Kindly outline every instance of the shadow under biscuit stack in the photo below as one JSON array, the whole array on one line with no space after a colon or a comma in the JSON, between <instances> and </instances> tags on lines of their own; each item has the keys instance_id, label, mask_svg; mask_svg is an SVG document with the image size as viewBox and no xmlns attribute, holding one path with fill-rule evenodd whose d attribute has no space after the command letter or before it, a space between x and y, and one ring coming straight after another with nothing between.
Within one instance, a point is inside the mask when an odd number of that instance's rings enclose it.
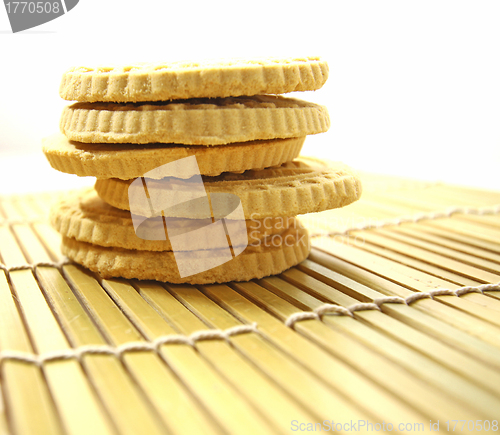
<instances>
[{"instance_id":1,"label":"shadow under biscuit stack","mask_svg":"<svg viewBox=\"0 0 500 435\"><path fill-rule=\"evenodd\" d=\"M347 166L299 156L306 135L326 132L331 124L325 107L277 94L320 89L328 77L327 63L317 58L277 59L262 59L129 65L124 67L72 68L63 75L60 90L61 98L77 102L65 108L60 121L61 133L44 140L43 150L52 167L63 172L98 178L94 187L68 195L55 206L50 221L62 236L62 251L69 258L106 278L149 279L176 283L207 284L216 282L243 281L280 273L306 259L310 249L308 234L294 216L345 206L358 199L361 193L360 179ZM201 185L205 190L196 199L208 205L211 216L200 212L189 195ZM216 200L222 194L239 199L238 204L215 209ZM207 227L218 225L227 237L211 238ZM238 207L244 233L235 237L238 220L231 214ZM165 207L165 197L176 192L178 207ZM193 266L192 273L181 273L180 257ZM131 189L140 187L142 201L132 201ZM174 244L174 232L183 236L183 249ZM214 266L196 273L196 265L204 261ZM192 162L195 156L195 165L186 170L178 162ZM159 168L174 168L167 177Z\"/></svg>"}]
</instances>

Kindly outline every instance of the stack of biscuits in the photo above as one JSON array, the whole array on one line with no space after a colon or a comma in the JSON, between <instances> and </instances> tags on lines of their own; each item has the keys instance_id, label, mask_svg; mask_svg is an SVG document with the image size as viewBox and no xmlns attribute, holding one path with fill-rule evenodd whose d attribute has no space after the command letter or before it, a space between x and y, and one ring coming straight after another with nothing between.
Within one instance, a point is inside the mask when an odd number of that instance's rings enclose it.
<instances>
[{"instance_id":1,"label":"stack of biscuits","mask_svg":"<svg viewBox=\"0 0 500 435\"><path fill-rule=\"evenodd\" d=\"M308 233L296 220L297 215L345 206L359 198L361 191L359 179L348 166L299 156L306 135L327 132L330 122L326 107L278 94L319 89L328 78L328 65L319 58L310 57L145 64L93 68L79 67L70 69L63 76L60 88L61 98L77 102L63 109L59 133L44 140L43 150L52 167L63 172L98 178L94 187L68 194L52 209L51 222L62 236L62 251L69 258L106 278L149 279L174 283L203 284L250 280L280 273L306 259L310 249Z\"/></svg>"}]
</instances>

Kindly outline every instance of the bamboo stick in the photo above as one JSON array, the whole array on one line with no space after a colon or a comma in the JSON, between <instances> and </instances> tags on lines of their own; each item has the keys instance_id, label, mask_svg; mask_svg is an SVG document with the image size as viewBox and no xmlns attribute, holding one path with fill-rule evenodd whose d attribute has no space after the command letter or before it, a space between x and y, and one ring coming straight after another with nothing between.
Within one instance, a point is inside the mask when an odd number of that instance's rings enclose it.
<instances>
[{"instance_id":1,"label":"bamboo stick","mask_svg":"<svg viewBox=\"0 0 500 435\"><path fill-rule=\"evenodd\" d=\"M432 276L428 276L412 269L345 244L335 242L331 239L323 238L321 245L332 255L323 255L318 251L314 251L309 258L327 267L352 277L357 281L388 296L408 297L415 291L425 291L440 287L440 281L436 282ZM445 306L441 307L438 302L428 299L422 299L414 302L411 306L415 310L406 310L406 322L410 322L420 329L429 333L440 339L444 339L448 343L458 349L464 351L494 367L500 367L500 352L497 348L481 340L481 331L476 328L476 334L471 335L475 328L468 318L459 320L453 315L455 311ZM334 262L335 257L342 259L344 263ZM349 263L355 267L349 267Z\"/></svg>"},{"instance_id":2,"label":"bamboo stick","mask_svg":"<svg viewBox=\"0 0 500 435\"><path fill-rule=\"evenodd\" d=\"M205 358L238 390L259 409L259 412L272 422L279 431L286 432L290 429L290 423L294 418L304 422L313 422L322 420L318 414L307 410L307 407L300 406L279 388L275 384L275 379L267 377L225 341L216 340L197 341L196 347L200 354ZM174 298L170 293L163 289L141 284L137 287L141 293L156 309L163 317L168 318L170 322L184 334L188 335L198 331L211 330L201 320ZM227 329L241 324L234 319L230 322L216 323L222 316L218 315L210 319L210 323L215 322L218 329ZM169 286L170 290L175 291L185 289L189 293L198 293L192 286ZM230 338L232 343L240 338L256 338L250 333Z\"/></svg>"},{"instance_id":3,"label":"bamboo stick","mask_svg":"<svg viewBox=\"0 0 500 435\"><path fill-rule=\"evenodd\" d=\"M43 369L54 401L60 414L66 431L71 434L84 434L94 432L106 434L111 433L109 426L105 420L96 401L95 396L82 368L76 359L44 362ZM71 349L63 332L60 328L40 290L32 272L28 270L11 272L12 282L32 339L39 354Z\"/></svg>"},{"instance_id":4,"label":"bamboo stick","mask_svg":"<svg viewBox=\"0 0 500 435\"><path fill-rule=\"evenodd\" d=\"M487 214L483 215L468 215L464 214L462 215L456 215L460 220L467 221L481 225L485 227L491 227L492 229L499 230L500 228L500 220L498 214L492 215Z\"/></svg>"},{"instance_id":5,"label":"bamboo stick","mask_svg":"<svg viewBox=\"0 0 500 435\"><path fill-rule=\"evenodd\" d=\"M499 238L498 237L498 231L487 228L480 228L474 223L459 219L447 218L449 219L438 219L430 221L426 221L425 224L441 229L455 232L462 235L471 237L481 242L493 243L493 250L498 251Z\"/></svg>"},{"instance_id":6,"label":"bamboo stick","mask_svg":"<svg viewBox=\"0 0 500 435\"><path fill-rule=\"evenodd\" d=\"M433 249L435 253L439 251L439 255L446 255L450 256L455 254L455 259L472 264L476 267L482 267L484 270L487 266L491 270L497 268L500 272L500 266L490 262L486 263L486 260L478 260L467 254L462 254L456 251L452 251L445 248L436 247L429 243L414 239L410 237L406 237L403 231L389 231L379 232L384 236L392 237L396 240L429 250ZM480 305L467 303L471 300L488 304L487 298L476 294L469 293L460 298L447 298L439 297L442 302L473 315L483 320L485 320L497 326L500 326L500 318L496 313ZM490 305L495 306L500 310L500 307L495 300L491 300ZM455 288L452 284L450 287Z\"/></svg>"},{"instance_id":7,"label":"bamboo stick","mask_svg":"<svg viewBox=\"0 0 500 435\"><path fill-rule=\"evenodd\" d=\"M307 320L295 324L294 329L323 347L331 353L348 362L359 371L369 378L374 380L406 402L411 404L417 410L433 419L448 418L458 412L462 415L473 415L468 409L454 402L450 402L447 396L425 383L421 383L403 369L381 357L367 348L359 344L354 340L331 329L319 320ZM234 287L243 292L245 296L264 304L278 317L283 320L297 311L296 307L281 299L254 283L235 283Z\"/></svg>"},{"instance_id":8,"label":"bamboo stick","mask_svg":"<svg viewBox=\"0 0 500 435\"><path fill-rule=\"evenodd\" d=\"M456 251L470 254L474 256L498 263L496 267L500 267L500 245L497 246L497 253L485 247L478 246L473 243L475 239L472 240L455 235L455 237L448 232L433 229L420 223L418 224L410 224L406 223L398 227L390 227L390 231L399 231L412 236L443 247Z\"/></svg>"},{"instance_id":9,"label":"bamboo stick","mask_svg":"<svg viewBox=\"0 0 500 435\"><path fill-rule=\"evenodd\" d=\"M258 306L243 298L228 287L222 286L209 286L203 287L204 291L213 299L220 303L223 301L224 305L238 316L246 319L250 318L254 319L258 318L259 330L269 336L281 346L288 348L293 342L292 352L292 356L304 363L312 370L321 370L325 378L336 377L334 358L327 363L324 356L322 357L322 352L318 352L317 346L311 346L310 340L302 340L298 337L278 320L261 310ZM363 406L375 406L372 402L379 399L383 400L383 394L379 398L375 389L370 388L362 390L365 398ZM233 285L239 290L251 287L251 293L255 296L255 288L256 284L251 283L238 283ZM340 388L343 382L339 384L338 381L333 383ZM376 395L373 396L367 396L370 391ZM300 322L305 324L309 324L313 321ZM307 362L310 357L314 357L313 361ZM288 336L287 330L291 334L294 338ZM265 305L270 308L266 300ZM388 388L384 382L384 389ZM308 352L304 353L306 347ZM344 359L341 354L341 359Z\"/></svg>"},{"instance_id":10,"label":"bamboo stick","mask_svg":"<svg viewBox=\"0 0 500 435\"><path fill-rule=\"evenodd\" d=\"M483 283L500 282L500 274L487 271L474 266L467 265L461 262L421 248L394 240L384 236L382 231L378 230L376 231L367 231L363 232L362 236L365 242L381 246L387 250L389 249L398 253L430 264L453 273L461 275ZM353 236L360 235L358 232L353 232Z\"/></svg>"},{"instance_id":11,"label":"bamboo stick","mask_svg":"<svg viewBox=\"0 0 500 435\"><path fill-rule=\"evenodd\" d=\"M393 250L387 249L379 244L369 243L364 233L360 234L351 233L352 235L348 237L335 237L336 242L340 242L344 244L362 248L365 252L374 254L376 257L389 260L404 267L409 276L421 274L427 276L427 280L436 280L449 283L456 286L477 286L484 282L460 274L453 270L443 268L436 264L428 263L422 257L418 258ZM325 243L325 240L318 243Z\"/></svg>"},{"instance_id":12,"label":"bamboo stick","mask_svg":"<svg viewBox=\"0 0 500 435\"><path fill-rule=\"evenodd\" d=\"M94 384L120 431L133 434L145 430L140 428L150 427L151 433L162 433L167 426L171 432L180 433L185 429L196 430L206 427L207 433L216 433L209 420L199 413L196 405L185 392L175 377L164 365L156 354L148 351L124 353L123 358L125 369L120 361L111 355L104 356L88 355L85 359L89 374L94 378ZM78 267L70 265L64 267L65 275L71 284L76 295L91 317L83 317L89 328L96 322L101 343L110 342L113 346L144 340L141 334L114 303L95 279ZM81 344L91 344L82 333L80 328L72 328L71 333Z\"/></svg>"},{"instance_id":13,"label":"bamboo stick","mask_svg":"<svg viewBox=\"0 0 500 435\"><path fill-rule=\"evenodd\" d=\"M412 372L424 382L435 385L440 391L448 393L450 397L457 401L461 401L467 408L473 410L484 418L492 418L496 409L500 408L500 400L490 393L485 393L483 389L478 388L472 383L454 374L439 364L436 364L431 356L425 356L399 343L401 335L404 335L407 330L397 321L377 310L356 311L353 318L346 316L324 316L323 321L337 330L355 338L360 342ZM280 275L287 281L314 294L321 292L321 295L330 294L326 302L347 306L357 304L359 300L344 295L330 292L331 286L294 268L293 268ZM393 340L370 326L374 325L382 329L397 331L397 340ZM312 310L322 305L322 301L318 299L306 308ZM369 326L355 319L359 319L370 324Z\"/></svg>"},{"instance_id":14,"label":"bamboo stick","mask_svg":"<svg viewBox=\"0 0 500 435\"><path fill-rule=\"evenodd\" d=\"M292 362L274 347L270 345L258 335L247 335L232 336L231 341L232 345L254 364L260 368L269 378L281 386L290 396L295 398L305 409L309 409L316 417L316 421L322 421L331 417L333 411L347 416L350 411L346 405L335 395L320 382L301 367ZM239 324L225 310L199 293L194 294L185 286L169 286L172 292L181 298L206 321L211 323L216 327L221 328L229 322ZM285 420L288 429L292 418L304 421L291 414ZM315 397L317 401L311 401L310 397ZM356 416L360 416L360 411L356 411Z\"/></svg>"},{"instance_id":15,"label":"bamboo stick","mask_svg":"<svg viewBox=\"0 0 500 435\"><path fill-rule=\"evenodd\" d=\"M49 254L52 260L58 262L64 259L64 257L61 252L60 245L61 247L61 238L60 234L49 225L45 223L37 223L33 225L33 229L36 234L43 245Z\"/></svg>"},{"instance_id":16,"label":"bamboo stick","mask_svg":"<svg viewBox=\"0 0 500 435\"><path fill-rule=\"evenodd\" d=\"M473 266L483 270L490 271L500 278L500 266L497 262L477 257L469 253L459 251L436 244L429 241L421 240L403 226L400 227L396 227L378 230L378 233L409 245L417 247L439 255L459 261L464 264Z\"/></svg>"},{"instance_id":17,"label":"bamboo stick","mask_svg":"<svg viewBox=\"0 0 500 435\"><path fill-rule=\"evenodd\" d=\"M18 244L13 234L7 226L0 226L0 239L2 242L0 245L0 257L1 261L5 266L9 267L26 263L26 259L25 255Z\"/></svg>"},{"instance_id":18,"label":"bamboo stick","mask_svg":"<svg viewBox=\"0 0 500 435\"><path fill-rule=\"evenodd\" d=\"M465 354L461 353L448 345L423 332L419 328L400 321L396 323L392 322L385 317L383 322L378 322L377 315L374 322L371 318L363 318L363 312L355 312L355 317L361 320L423 354L435 360L464 377L469 379L497 396L500 396L500 374L487 366L479 363ZM370 303L384 295L354 280L310 260L306 260L297 267L324 283L337 288L346 293L346 286L350 295L355 295L357 300ZM278 277L270 277L261 281L261 284L281 297L293 303L303 309L310 309L318 304L319 299L299 289L295 286ZM390 315L391 312L397 312L404 316L407 311L411 311L408 306L400 304L384 304L381 311Z\"/></svg>"},{"instance_id":19,"label":"bamboo stick","mask_svg":"<svg viewBox=\"0 0 500 435\"><path fill-rule=\"evenodd\" d=\"M295 323L295 332L281 323L294 312L314 309L329 301L346 307L356 302L370 302L384 295L408 296L416 292L498 281L500 274L500 222L497 215L454 214L452 218L432 219L370 231L353 232L350 237L314 238L314 243L334 255L315 250L309 260L281 275L250 283L203 287L171 286L115 280L102 280L103 288L93 275L75 266L64 266L64 275L56 268L40 267L35 271L38 283L30 270L14 271L0 279L0 293L8 303L0 305L0 347L33 352L32 342L38 352L61 351L88 344L117 346L133 342L146 342L165 335L222 329L257 321L259 331L233 336L227 340L198 341L195 347L183 344L162 345L159 354L150 350L124 352L120 360L111 355L83 355L81 364L75 359L43 363L43 371L34 365L8 360L1 363L0 434L7 423L15 433L85 433L82 426L94 433L179 433L288 432L292 416L309 423L327 416L333 403L344 416L372 419L403 417L408 421L424 421L451 413L469 413L471 418L488 418L499 408L500 326L500 291L421 299L410 305L387 303L378 310L355 312L354 317L329 316ZM347 208L304 217L309 226L320 231L344 231L355 224L390 219L423 211L439 211L455 206L484 207L500 203L500 193L369 175L363 199ZM61 260L58 235L45 223L14 223L14 219L35 221L48 213L48 197L27 196L0 200L0 219L13 220L0 226L0 259L6 267ZM44 414L27 415L36 403L28 394L41 401ZM76 406L76 392L83 393L82 410ZM2 420L1 396L4 400L8 418ZM84 421L88 411L100 420ZM10 294L9 279L16 299Z\"/></svg>"},{"instance_id":20,"label":"bamboo stick","mask_svg":"<svg viewBox=\"0 0 500 435\"><path fill-rule=\"evenodd\" d=\"M353 398L360 407L369 409L375 416L381 420L389 415L398 415L402 418L419 420L420 416L400 402L395 400L384 391L378 390L371 383L360 382L353 378L353 373L339 362L330 359L327 364L323 356L318 359L313 359L311 365L317 368L329 366L329 370L350 386L350 391L354 390L362 394L354 394ZM183 286L168 286L174 290L176 295L188 304L189 308L197 313L209 322L217 322L220 328L233 322L233 317L219 305L198 292L193 292L190 288ZM257 346L244 342L247 338L256 339L260 337L237 336L232 339L233 343L244 351L248 347L249 358L257 359L256 364L260 361L268 362L267 358L257 358L253 350ZM266 338L275 346L279 345L275 341L275 337L270 336ZM279 377L275 374L269 374L272 379ZM314 355L305 354L312 357L318 354L318 348ZM205 291L209 291L212 286L207 286ZM214 293L218 293L219 286ZM296 351L294 358L298 356ZM338 381L334 387L338 387ZM306 395L305 400L310 398ZM355 384L359 388L354 388ZM353 396L352 392L349 396Z\"/></svg>"},{"instance_id":21,"label":"bamboo stick","mask_svg":"<svg viewBox=\"0 0 500 435\"><path fill-rule=\"evenodd\" d=\"M6 411L4 404L4 400L2 394L0 394L0 435L8 435L9 433L7 418ZM0 381L0 393L2 390L2 385Z\"/></svg>"},{"instance_id":22,"label":"bamboo stick","mask_svg":"<svg viewBox=\"0 0 500 435\"><path fill-rule=\"evenodd\" d=\"M30 226L23 224L16 224L12 226L12 230L22 249L29 263L34 264L38 262L49 262L53 259L51 257Z\"/></svg>"},{"instance_id":23,"label":"bamboo stick","mask_svg":"<svg viewBox=\"0 0 500 435\"><path fill-rule=\"evenodd\" d=\"M24 217L20 212L15 206L13 202L14 201L2 201L0 207L4 216L4 218L15 220L22 220Z\"/></svg>"},{"instance_id":24,"label":"bamboo stick","mask_svg":"<svg viewBox=\"0 0 500 435\"><path fill-rule=\"evenodd\" d=\"M423 221L419 223L418 227L420 231L454 242L455 241L473 248L479 248L484 252L495 253L500 251L500 243L496 243L493 241L488 241L479 239L472 236L460 233L448 228L440 228L436 226L428 225L429 221Z\"/></svg>"},{"instance_id":25,"label":"bamboo stick","mask_svg":"<svg viewBox=\"0 0 500 435\"><path fill-rule=\"evenodd\" d=\"M12 360L6 360L1 363L2 392L7 405L10 428L14 433L31 435L46 434L62 434L62 429L60 421L42 372L39 367L34 365ZM0 270L0 351L32 352L30 341L9 286L5 273Z\"/></svg>"},{"instance_id":26,"label":"bamboo stick","mask_svg":"<svg viewBox=\"0 0 500 435\"><path fill-rule=\"evenodd\" d=\"M191 346L183 344L162 345L160 352L172 370L222 427L231 432L249 433L270 424L265 430L272 432L281 431L256 413L253 408L248 406L247 400L237 391L238 387L230 384L225 378L225 374L212 369L210 365ZM170 316L178 316L176 302L170 299L160 305L149 305L146 300L150 303L169 293L157 283L144 283L138 284L139 294L136 289L127 283L116 280L105 280L104 285L109 293L143 334L151 341L165 335L173 335L178 334L178 329L170 325L175 325ZM240 370L237 364L233 370ZM198 324L193 329L197 330Z\"/></svg>"}]
</instances>

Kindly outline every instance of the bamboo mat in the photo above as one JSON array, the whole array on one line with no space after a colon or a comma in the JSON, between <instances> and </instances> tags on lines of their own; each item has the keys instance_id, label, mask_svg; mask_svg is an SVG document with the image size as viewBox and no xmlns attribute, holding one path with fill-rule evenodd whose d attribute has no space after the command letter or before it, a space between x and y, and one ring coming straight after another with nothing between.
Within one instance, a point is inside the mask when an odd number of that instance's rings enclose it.
<instances>
[{"instance_id":1,"label":"bamboo mat","mask_svg":"<svg viewBox=\"0 0 500 435\"><path fill-rule=\"evenodd\" d=\"M497 432L500 414L500 287L492 284L500 282L500 193L386 177L365 175L363 199L347 208L302 217L314 236L312 253L306 261L280 275L253 282L198 287L123 280L103 280L60 257L58 236L45 220L54 195L13 196L0 198L0 399L0 434L261 434L318 432L364 433L383 432L451 432L458 433Z\"/></svg>"}]
</instances>

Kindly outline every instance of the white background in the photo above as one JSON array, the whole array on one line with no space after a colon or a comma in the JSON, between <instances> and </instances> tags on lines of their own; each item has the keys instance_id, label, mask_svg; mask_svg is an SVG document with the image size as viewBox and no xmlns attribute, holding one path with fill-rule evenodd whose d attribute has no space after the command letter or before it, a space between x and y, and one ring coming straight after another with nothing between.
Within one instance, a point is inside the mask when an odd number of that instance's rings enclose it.
<instances>
[{"instance_id":1,"label":"white background","mask_svg":"<svg viewBox=\"0 0 500 435\"><path fill-rule=\"evenodd\" d=\"M463 1L426 0L304 1L172 1L81 0L73 10L58 19L22 33L12 34L6 12L0 8L0 193L66 188L82 182L78 177L59 173L49 167L41 151L41 139L58 131L59 116L65 103L58 96L59 80L69 66L225 57L320 55L329 62L330 78L322 90L299 94L300 98L327 105L333 125L328 132L307 138L303 153L343 161L356 169L500 190L498 171L500 164L500 4L499 0ZM82 183L91 184L92 180L84 179Z\"/></svg>"}]
</instances>

